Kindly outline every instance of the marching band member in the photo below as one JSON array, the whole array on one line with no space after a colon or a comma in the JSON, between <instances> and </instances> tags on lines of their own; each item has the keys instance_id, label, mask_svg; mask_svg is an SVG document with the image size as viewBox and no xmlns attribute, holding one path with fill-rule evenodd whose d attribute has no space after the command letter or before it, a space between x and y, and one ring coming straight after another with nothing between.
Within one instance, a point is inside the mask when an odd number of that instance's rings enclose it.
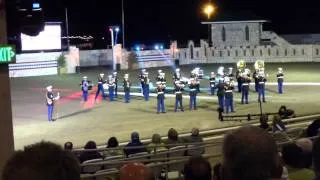
<instances>
[{"instance_id":1,"label":"marching band member","mask_svg":"<svg viewBox=\"0 0 320 180\"><path fill-rule=\"evenodd\" d=\"M87 76L84 76L82 81L81 84L80 84L83 95L82 95L84 103L85 102L86 102L88 98L89 83L87 79Z\"/></svg>"},{"instance_id":2,"label":"marching band member","mask_svg":"<svg viewBox=\"0 0 320 180\"><path fill-rule=\"evenodd\" d=\"M245 103L248 104L248 97L250 85L251 80L250 75L250 71L249 69L245 69L244 73L240 76L243 77L241 79L242 88L242 94L241 103L244 104L244 99L245 101Z\"/></svg>"},{"instance_id":3,"label":"marching band member","mask_svg":"<svg viewBox=\"0 0 320 180\"><path fill-rule=\"evenodd\" d=\"M156 83L157 85L157 114L159 114L161 110L162 113L166 113L165 108L164 102L165 96L165 89L166 85L161 83L162 82L158 82Z\"/></svg>"},{"instance_id":4,"label":"marching band member","mask_svg":"<svg viewBox=\"0 0 320 180\"><path fill-rule=\"evenodd\" d=\"M139 74L139 78L141 85L141 91L143 94L144 96L144 75L146 71L146 69L142 69L140 75Z\"/></svg>"},{"instance_id":5,"label":"marching band member","mask_svg":"<svg viewBox=\"0 0 320 180\"><path fill-rule=\"evenodd\" d=\"M173 78L173 82L178 81L182 80L181 79L180 69L178 68L176 68Z\"/></svg>"},{"instance_id":6,"label":"marching band member","mask_svg":"<svg viewBox=\"0 0 320 180\"><path fill-rule=\"evenodd\" d=\"M234 84L233 79L232 81L229 77L225 77L225 99L226 113L233 112L234 112L233 101L233 94Z\"/></svg>"},{"instance_id":7,"label":"marching band member","mask_svg":"<svg viewBox=\"0 0 320 180\"><path fill-rule=\"evenodd\" d=\"M156 78L156 82L160 81L162 74L162 70L160 69L159 68L158 73Z\"/></svg>"},{"instance_id":8,"label":"marching band member","mask_svg":"<svg viewBox=\"0 0 320 180\"><path fill-rule=\"evenodd\" d=\"M107 83L109 92L109 97L110 101L114 101L114 95L115 83L113 78L111 74L110 76L109 74Z\"/></svg>"},{"instance_id":9,"label":"marching band member","mask_svg":"<svg viewBox=\"0 0 320 180\"><path fill-rule=\"evenodd\" d=\"M148 76L148 72L145 72L143 77L143 81L141 82L143 82L142 87L143 85L143 94L146 101L150 100L149 99L149 86L150 80Z\"/></svg>"},{"instance_id":10,"label":"marching band member","mask_svg":"<svg viewBox=\"0 0 320 180\"><path fill-rule=\"evenodd\" d=\"M258 73L257 80L258 78L258 93L259 91L258 102L260 102L261 101L261 97L262 95L262 100L263 102L267 102L265 100L265 82L267 81L265 77L265 74L263 69L261 69Z\"/></svg>"},{"instance_id":11,"label":"marching band member","mask_svg":"<svg viewBox=\"0 0 320 180\"><path fill-rule=\"evenodd\" d=\"M183 104L183 100L182 102L183 98L182 93L183 93L185 85L179 81L175 81L175 90L174 90L176 97L175 103L175 107L174 111L177 112L178 106L180 103L180 108L182 112L184 111Z\"/></svg>"},{"instance_id":12,"label":"marching band member","mask_svg":"<svg viewBox=\"0 0 320 180\"><path fill-rule=\"evenodd\" d=\"M104 84L106 84L106 81L102 78L104 78L104 73L100 73L98 80L98 88L96 93L95 100L96 100L101 91L103 99L107 99L106 98L104 91Z\"/></svg>"},{"instance_id":13,"label":"marching band member","mask_svg":"<svg viewBox=\"0 0 320 180\"><path fill-rule=\"evenodd\" d=\"M118 88L118 79L117 72L113 72L113 76L112 77L114 81L115 86L114 87L114 97L117 98L118 96L117 92Z\"/></svg>"},{"instance_id":14,"label":"marching band member","mask_svg":"<svg viewBox=\"0 0 320 180\"><path fill-rule=\"evenodd\" d=\"M192 79L191 77L189 86L190 92L190 110L191 112L192 108L195 110L197 110L196 102L197 90L197 86L196 81L193 77Z\"/></svg>"},{"instance_id":15,"label":"marching band member","mask_svg":"<svg viewBox=\"0 0 320 180\"><path fill-rule=\"evenodd\" d=\"M241 78L242 72L243 74L246 67L246 62L243 60L239 60L237 63L237 69L236 76L237 82L238 92L241 93L242 87L242 76Z\"/></svg>"},{"instance_id":16,"label":"marching band member","mask_svg":"<svg viewBox=\"0 0 320 180\"><path fill-rule=\"evenodd\" d=\"M54 107L54 103L55 101L60 99L60 95L59 92L58 92L56 97L54 97L52 90L53 87L51 85L47 87L46 86L47 91L46 96L47 105L48 109L48 119L49 123L51 121L53 121L52 114L53 116Z\"/></svg>"},{"instance_id":17,"label":"marching band member","mask_svg":"<svg viewBox=\"0 0 320 180\"><path fill-rule=\"evenodd\" d=\"M232 81L234 80L233 68L231 67L229 67L228 78L229 76L231 82Z\"/></svg>"},{"instance_id":18,"label":"marching band member","mask_svg":"<svg viewBox=\"0 0 320 180\"><path fill-rule=\"evenodd\" d=\"M221 79L220 77L219 82L217 86L217 92L218 100L219 108L223 110L224 110L225 93L225 82L224 84L222 77Z\"/></svg>"},{"instance_id":19,"label":"marching band member","mask_svg":"<svg viewBox=\"0 0 320 180\"><path fill-rule=\"evenodd\" d=\"M278 93L281 94L283 93L283 86L284 76L283 69L282 68L278 68L277 78L278 86Z\"/></svg>"},{"instance_id":20,"label":"marching band member","mask_svg":"<svg viewBox=\"0 0 320 180\"><path fill-rule=\"evenodd\" d=\"M125 95L124 98L125 99L125 103L129 103L130 99L130 91L131 83L129 79L129 74L125 74L124 77L123 86Z\"/></svg>"},{"instance_id":21,"label":"marching band member","mask_svg":"<svg viewBox=\"0 0 320 180\"><path fill-rule=\"evenodd\" d=\"M211 95L215 95L214 94L216 87L215 86L216 82L215 73L213 72L212 71L209 79L210 83L210 89Z\"/></svg>"}]
</instances>

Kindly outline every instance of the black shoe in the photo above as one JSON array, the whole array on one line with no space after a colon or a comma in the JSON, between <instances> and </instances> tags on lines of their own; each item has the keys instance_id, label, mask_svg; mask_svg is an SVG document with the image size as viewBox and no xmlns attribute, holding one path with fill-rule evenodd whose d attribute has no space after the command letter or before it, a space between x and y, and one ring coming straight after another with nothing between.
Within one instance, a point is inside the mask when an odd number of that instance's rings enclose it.
<instances>
[{"instance_id":1,"label":"black shoe","mask_svg":"<svg viewBox=\"0 0 320 180\"><path fill-rule=\"evenodd\" d=\"M159 114L159 112L156 113Z\"/></svg>"},{"instance_id":2,"label":"black shoe","mask_svg":"<svg viewBox=\"0 0 320 180\"><path fill-rule=\"evenodd\" d=\"M184 109L181 109L182 112L184 112Z\"/></svg>"},{"instance_id":3,"label":"black shoe","mask_svg":"<svg viewBox=\"0 0 320 180\"><path fill-rule=\"evenodd\" d=\"M164 110L162 113L166 113Z\"/></svg>"}]
</instances>

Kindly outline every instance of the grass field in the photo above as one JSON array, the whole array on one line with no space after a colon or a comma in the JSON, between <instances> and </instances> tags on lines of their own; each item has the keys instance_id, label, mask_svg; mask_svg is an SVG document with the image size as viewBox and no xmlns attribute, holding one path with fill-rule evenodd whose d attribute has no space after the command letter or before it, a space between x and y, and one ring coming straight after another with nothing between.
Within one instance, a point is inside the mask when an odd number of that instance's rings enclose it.
<instances>
[{"instance_id":1,"label":"grass field","mask_svg":"<svg viewBox=\"0 0 320 180\"><path fill-rule=\"evenodd\" d=\"M198 127L201 129L210 129L238 125L241 123L237 122L221 122L217 120L217 100L216 96L198 100L198 110L173 113L174 98L167 97L165 103L167 109L167 113L158 115L155 110L156 102L155 97L147 102L140 97L134 97L129 105L124 103L121 96L116 102L105 101L93 104L94 92L90 96L89 101L85 104L81 104L81 94L79 84L84 74L95 82L98 74L102 72L109 74L105 68L91 70L82 70L80 74L57 76L51 76L20 78L11 79L11 85L14 125L15 147L18 149L27 144L33 143L40 140L48 140L63 144L65 141L71 141L77 146L82 146L87 140L94 140L99 144L104 144L110 136L117 136L121 142L129 140L131 131L138 131L143 139L149 137L155 132L165 135L170 127L176 128L180 132L189 132L191 128ZM267 103L263 104L264 112L275 112L283 104L296 111L298 115L320 113L320 104L319 99L320 95L319 86L291 86L285 87L285 93L281 95L276 94L276 86L268 86L266 96ZM320 82L320 77L318 69L320 68L320 63L295 63L291 64L280 64L284 69L285 77L285 82ZM45 94L45 87L50 84L52 85L62 93L62 98L56 106L56 110L59 119L53 123L49 123L46 117ZM257 101L257 93L250 91L250 105L241 105L239 102L240 95L235 92L235 106L236 114L259 113L259 107ZM275 75L279 64L266 64L266 70L269 75L269 82L275 82ZM206 65L202 67L207 75L210 71L216 71L219 65ZM139 83L137 79L138 71L130 71L131 79L136 86ZM189 76L189 72L194 66L182 66L181 68L185 76ZM171 77L170 68L161 68L166 72L168 83L170 85ZM150 80L154 80L157 69L154 68L149 70ZM204 79L201 83L203 88L208 86L208 81ZM184 105L187 110L188 104L188 99L184 99ZM199 96L208 96L207 93L203 93ZM121 77L126 72L119 72ZM241 124L252 123L243 121Z\"/></svg>"}]
</instances>

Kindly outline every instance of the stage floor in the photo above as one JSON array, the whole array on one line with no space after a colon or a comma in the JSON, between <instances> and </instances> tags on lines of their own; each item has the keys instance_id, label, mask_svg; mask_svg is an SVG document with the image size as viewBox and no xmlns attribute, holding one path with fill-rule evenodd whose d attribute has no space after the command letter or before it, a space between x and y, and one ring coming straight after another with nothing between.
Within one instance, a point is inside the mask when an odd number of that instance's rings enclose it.
<instances>
[{"instance_id":1,"label":"stage floor","mask_svg":"<svg viewBox=\"0 0 320 180\"><path fill-rule=\"evenodd\" d=\"M201 129L211 129L250 123L246 121L241 122L220 122L217 118L218 116L216 110L218 106L216 96L210 96L205 93L201 94L203 99L198 99L198 111L189 111L188 108L189 99L184 99L185 112L173 112L174 98L167 97L165 101L167 112L166 114L156 114L156 99L154 98L147 102L140 97L133 97L130 104L123 103L122 97L118 98L116 102L104 101L100 101L95 105L93 100L95 92L91 93L89 100L86 104L81 103L81 92L78 85L81 79L81 75L70 75L62 77L52 76L25 78L16 78L11 80L11 90L14 131L15 148L19 149L26 145L43 140L56 142L62 144L67 141L73 142L75 146L81 147L89 140L94 140L100 145L105 144L109 137L115 136L121 141L129 141L131 131L136 131L140 133L141 138L151 137L153 133L158 133L162 135L166 135L169 128L174 128L181 132L189 132L193 127L197 127ZM320 112L320 103L319 99L320 95L319 86L291 86L285 87L285 93L281 95L276 94L276 86L268 86L266 94L267 103L263 104L264 112L276 112L281 105L285 105L289 108L295 110L297 114L315 114ZM55 91L60 91L62 98L56 106L56 115L59 119L54 122L48 122L46 113L45 96L46 92L45 87L50 84L54 85ZM250 91L250 105L241 105L239 100L241 94L235 93L235 109L237 114L259 113L259 105L257 101L257 93ZM92 74L98 74L97 71Z\"/></svg>"}]
</instances>

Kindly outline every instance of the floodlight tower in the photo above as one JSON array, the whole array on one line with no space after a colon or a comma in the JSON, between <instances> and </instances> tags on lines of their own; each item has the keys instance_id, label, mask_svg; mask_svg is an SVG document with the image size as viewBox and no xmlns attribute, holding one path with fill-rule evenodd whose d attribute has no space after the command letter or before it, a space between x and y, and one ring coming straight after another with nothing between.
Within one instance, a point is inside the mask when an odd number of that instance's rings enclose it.
<instances>
[{"instance_id":1,"label":"floodlight tower","mask_svg":"<svg viewBox=\"0 0 320 180\"><path fill-rule=\"evenodd\" d=\"M114 51L114 47L117 42L115 41L117 41L117 37L118 33L120 30L121 29L117 26L109 26L109 30L111 34L111 39L112 51L113 67L114 72L116 69L116 59ZM113 32L116 32L116 39L114 36L115 33Z\"/></svg>"}]
</instances>

